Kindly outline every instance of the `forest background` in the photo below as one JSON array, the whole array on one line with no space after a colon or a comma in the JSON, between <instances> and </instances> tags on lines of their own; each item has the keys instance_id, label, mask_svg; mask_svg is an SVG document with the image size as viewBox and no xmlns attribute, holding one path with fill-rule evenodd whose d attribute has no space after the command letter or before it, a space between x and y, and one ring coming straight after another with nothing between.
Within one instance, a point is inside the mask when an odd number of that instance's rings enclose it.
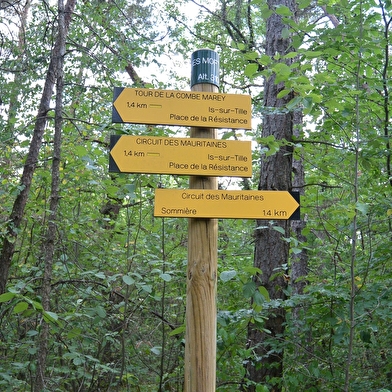
<instances>
[{"instance_id":1,"label":"forest background","mask_svg":"<svg viewBox=\"0 0 392 392\"><path fill-rule=\"evenodd\" d=\"M113 87L136 87L189 90L190 53L205 46L221 54L221 92L251 94L254 123L252 131L223 130L219 138L253 140L253 179L219 179L220 188L300 190L302 221L285 222L220 219L218 240L217 391L392 391L392 279L391 268L392 204L390 72L392 7L390 0L247 0L145 2L138 0L45 1L31 0L0 0L0 239L0 390L11 391L183 391L187 234L187 220L153 217L154 188L188 188L188 177L108 173L109 136L113 134L152 135L170 137L187 134L187 128L111 123Z\"/></svg>"}]
</instances>

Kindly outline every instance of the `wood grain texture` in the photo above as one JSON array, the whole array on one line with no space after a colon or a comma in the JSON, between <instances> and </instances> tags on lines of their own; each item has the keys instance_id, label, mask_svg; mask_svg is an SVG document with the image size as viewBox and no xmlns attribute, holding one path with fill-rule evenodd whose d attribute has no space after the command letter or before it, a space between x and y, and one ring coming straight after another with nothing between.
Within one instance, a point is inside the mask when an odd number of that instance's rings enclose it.
<instances>
[{"instance_id":1,"label":"wood grain texture","mask_svg":"<svg viewBox=\"0 0 392 392\"><path fill-rule=\"evenodd\" d=\"M185 369L185 379L184 392L214 392L216 383L216 303L217 269L217 243L218 223L216 219L201 219L194 218L188 220L188 254L187 277L186 324ZM191 176L189 185L191 189L217 189L217 177ZM216 130L209 128L191 128L191 137L208 138L212 139L216 138ZM218 92L217 87L209 84L198 84L192 87L192 91Z\"/></svg>"}]
</instances>

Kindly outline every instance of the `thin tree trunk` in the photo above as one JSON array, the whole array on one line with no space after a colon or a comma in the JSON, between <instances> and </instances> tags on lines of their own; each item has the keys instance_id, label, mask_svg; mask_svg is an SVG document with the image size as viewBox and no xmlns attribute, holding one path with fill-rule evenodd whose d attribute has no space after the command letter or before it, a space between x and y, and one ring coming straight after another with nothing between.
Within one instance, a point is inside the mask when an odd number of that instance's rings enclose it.
<instances>
[{"instance_id":1,"label":"thin tree trunk","mask_svg":"<svg viewBox=\"0 0 392 392\"><path fill-rule=\"evenodd\" d=\"M20 191L14 202L12 211L8 220L7 233L3 240L3 244L0 256L0 294L5 292L6 285L13 256L19 228L21 224L30 189L38 158L43 136L46 126L54 86L56 82L59 54L61 51L61 43L58 38L52 51L51 58L35 123L34 131L25 163L19 187ZM65 7L64 28L64 34L67 34L71 19L77 0L68 0Z\"/></svg>"},{"instance_id":2,"label":"thin tree trunk","mask_svg":"<svg viewBox=\"0 0 392 392\"><path fill-rule=\"evenodd\" d=\"M65 51L65 20L63 0L58 0L58 36L57 41L59 50L56 55L57 63L56 103L55 114L55 125L53 149L52 170L52 176L50 202L50 211L47 230L43 246L44 252L44 271L41 294L43 310L50 311L50 301L53 259L55 251L55 244L57 229L57 213L60 197L59 193L60 181L60 165L63 103L62 101L63 91L63 67ZM40 392L45 389L45 380L46 360L48 351L49 323L43 320L41 326L38 342L39 342L37 357L36 379L34 387L34 392Z\"/></svg>"},{"instance_id":3,"label":"thin tree trunk","mask_svg":"<svg viewBox=\"0 0 392 392\"><path fill-rule=\"evenodd\" d=\"M292 295L302 295L307 284L306 277L308 273L308 255L307 250L303 248L300 253L293 253L291 257L290 274L290 282L292 289ZM311 339L311 331L303 331L303 315L306 310L303 306L295 306L292 311L293 332L292 336L297 338L294 342L295 348L296 358L300 359L304 355L308 356L311 351L310 343ZM302 198L304 194L305 175L302 155L297 159L293 159L293 190L299 192ZM302 243L306 242L306 237L302 234L306 224L305 219L291 221L292 236ZM293 133L295 137L299 138L300 134L300 126L302 123L302 111L296 111L293 118L294 122L294 126Z\"/></svg>"},{"instance_id":4,"label":"thin tree trunk","mask_svg":"<svg viewBox=\"0 0 392 392\"><path fill-rule=\"evenodd\" d=\"M281 307L270 312L262 330L253 324L248 325L248 345L252 350L253 354L246 366L249 385L246 390L250 392L256 391L256 384L268 384L270 391L281 391L281 382L283 371L283 349L279 349L279 340L283 340L285 320L285 310ZM254 277L256 284L264 286L268 291L271 299L285 300L284 290L287 284L284 278L284 273L289 257L289 244L282 240L281 232L272 228L256 230L254 265L262 270L262 275ZM285 140L291 142L293 133L293 114L279 108L283 108L293 97L291 93L283 98L277 98L277 94L284 88L284 83L275 84L275 74L265 80L264 103L267 113L263 120L263 137L273 135L277 141ZM283 144L279 151L271 157L262 157L259 190L292 190L291 180L293 166L292 159L292 148ZM274 13L267 19L266 46L266 54L273 58L277 53L283 55L291 51L291 41L282 37L282 32L285 26L280 15ZM269 0L268 5L273 12L279 5L288 7L295 14L296 5L294 0ZM284 232L284 237L289 237L290 224L286 221L273 222L273 226L279 226ZM267 226L266 222L258 221L257 226Z\"/></svg>"},{"instance_id":5,"label":"thin tree trunk","mask_svg":"<svg viewBox=\"0 0 392 392\"><path fill-rule=\"evenodd\" d=\"M6 145L12 146L15 140L16 135L14 134L17 115L20 107L20 103L18 97L23 88L26 77L26 72L15 72L13 80L13 86L9 94L8 118L7 125L3 131L1 136ZM17 63L22 64L24 63L24 57L26 56L25 43L25 34L27 27L27 20L31 3L31 1L27 0L18 16L20 21L20 25L18 33L18 48Z\"/></svg>"}]
</instances>

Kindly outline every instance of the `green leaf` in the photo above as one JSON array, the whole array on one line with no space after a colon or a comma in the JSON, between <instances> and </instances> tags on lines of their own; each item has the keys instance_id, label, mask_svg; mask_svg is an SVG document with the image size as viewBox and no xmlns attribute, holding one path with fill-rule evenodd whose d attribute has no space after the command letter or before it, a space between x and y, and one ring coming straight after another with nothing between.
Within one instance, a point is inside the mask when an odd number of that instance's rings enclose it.
<instances>
[{"instance_id":1,"label":"green leaf","mask_svg":"<svg viewBox=\"0 0 392 392\"><path fill-rule=\"evenodd\" d=\"M369 209L369 205L365 203L357 202L356 205L356 209L362 213L364 215L366 215L368 213Z\"/></svg>"},{"instance_id":2,"label":"green leaf","mask_svg":"<svg viewBox=\"0 0 392 392\"><path fill-rule=\"evenodd\" d=\"M0 295L0 303L6 302L12 299L18 294L15 293L7 292Z\"/></svg>"},{"instance_id":3,"label":"green leaf","mask_svg":"<svg viewBox=\"0 0 392 392\"><path fill-rule=\"evenodd\" d=\"M278 232L282 234L285 234L285 229L280 226L272 226L272 230L273 229Z\"/></svg>"},{"instance_id":4,"label":"green leaf","mask_svg":"<svg viewBox=\"0 0 392 392\"><path fill-rule=\"evenodd\" d=\"M260 275L262 274L262 270L260 268L252 266L245 266L244 268L243 266L243 271L249 273L253 275L260 274Z\"/></svg>"},{"instance_id":5,"label":"green leaf","mask_svg":"<svg viewBox=\"0 0 392 392\"><path fill-rule=\"evenodd\" d=\"M228 270L230 271L225 271L221 272L220 277L220 278L223 282L227 282L234 278L237 274L238 273L234 270Z\"/></svg>"},{"instance_id":6,"label":"green leaf","mask_svg":"<svg viewBox=\"0 0 392 392\"><path fill-rule=\"evenodd\" d=\"M264 296L258 291L256 290L252 296L255 304L261 308L259 308L259 312L262 309L261 306L264 304L265 300Z\"/></svg>"},{"instance_id":7,"label":"green leaf","mask_svg":"<svg viewBox=\"0 0 392 392\"><path fill-rule=\"evenodd\" d=\"M83 362L83 360L79 357L77 357L73 359L73 364L77 366L82 364Z\"/></svg>"},{"instance_id":8,"label":"green leaf","mask_svg":"<svg viewBox=\"0 0 392 392\"><path fill-rule=\"evenodd\" d=\"M183 325L181 326L177 328L176 328L169 333L169 336L173 336L181 334L184 332L185 332L186 327L184 326L186 325Z\"/></svg>"},{"instance_id":9,"label":"green leaf","mask_svg":"<svg viewBox=\"0 0 392 392\"><path fill-rule=\"evenodd\" d=\"M171 280L172 278L170 274L166 273L162 273L161 275L160 273L160 277L166 282L172 281Z\"/></svg>"},{"instance_id":10,"label":"green leaf","mask_svg":"<svg viewBox=\"0 0 392 392\"><path fill-rule=\"evenodd\" d=\"M254 294L256 291L256 285L254 281L248 281L243 287L243 293L246 299L247 298L251 298Z\"/></svg>"},{"instance_id":11,"label":"green leaf","mask_svg":"<svg viewBox=\"0 0 392 392\"><path fill-rule=\"evenodd\" d=\"M31 355L35 355L38 349L35 347L31 347L28 349L28 353Z\"/></svg>"},{"instance_id":12,"label":"green leaf","mask_svg":"<svg viewBox=\"0 0 392 392\"><path fill-rule=\"evenodd\" d=\"M106 313L105 309L101 306L97 306L95 309L97 313L100 318L104 318L106 317Z\"/></svg>"},{"instance_id":13,"label":"green leaf","mask_svg":"<svg viewBox=\"0 0 392 392\"><path fill-rule=\"evenodd\" d=\"M363 342L369 344L371 343L371 336L370 332L366 330L362 330L361 332L360 330L360 337Z\"/></svg>"},{"instance_id":14,"label":"green leaf","mask_svg":"<svg viewBox=\"0 0 392 392\"><path fill-rule=\"evenodd\" d=\"M162 349L162 347L158 346L154 346L156 347L152 347L150 351L154 354L158 356L161 355Z\"/></svg>"},{"instance_id":15,"label":"green leaf","mask_svg":"<svg viewBox=\"0 0 392 392\"><path fill-rule=\"evenodd\" d=\"M253 77L255 75L258 70L258 64L254 63L250 63L246 65L245 70L244 72L247 77Z\"/></svg>"},{"instance_id":16,"label":"green leaf","mask_svg":"<svg viewBox=\"0 0 392 392\"><path fill-rule=\"evenodd\" d=\"M259 291L264 297L266 301L270 301L270 297L268 292L266 288L263 286L259 286L258 291L259 289Z\"/></svg>"},{"instance_id":17,"label":"green leaf","mask_svg":"<svg viewBox=\"0 0 392 392\"><path fill-rule=\"evenodd\" d=\"M300 254L302 251L302 249L294 247L295 248L291 248L292 253L295 254Z\"/></svg>"},{"instance_id":18,"label":"green leaf","mask_svg":"<svg viewBox=\"0 0 392 392\"><path fill-rule=\"evenodd\" d=\"M102 272L98 272L94 274L97 278L104 279L106 278L105 274Z\"/></svg>"},{"instance_id":19,"label":"green leaf","mask_svg":"<svg viewBox=\"0 0 392 392\"><path fill-rule=\"evenodd\" d=\"M281 90L277 95L278 100L280 98L282 98L288 95L291 91L290 89L285 89Z\"/></svg>"},{"instance_id":20,"label":"green leaf","mask_svg":"<svg viewBox=\"0 0 392 392\"><path fill-rule=\"evenodd\" d=\"M291 16L292 14L291 10L286 6L282 5L277 5L276 8L276 12L278 15L285 16Z\"/></svg>"},{"instance_id":21,"label":"green leaf","mask_svg":"<svg viewBox=\"0 0 392 392\"><path fill-rule=\"evenodd\" d=\"M296 96L286 105L287 109L291 111L292 110L300 104L302 100L302 97L300 96Z\"/></svg>"},{"instance_id":22,"label":"green leaf","mask_svg":"<svg viewBox=\"0 0 392 392\"><path fill-rule=\"evenodd\" d=\"M125 189L126 189L128 193L127 196L131 198L132 199L136 198L135 197L135 188L136 188L135 184L127 184L125 185Z\"/></svg>"},{"instance_id":23,"label":"green leaf","mask_svg":"<svg viewBox=\"0 0 392 392\"><path fill-rule=\"evenodd\" d=\"M74 147L74 151L76 155L80 157L84 157L84 156L88 155L88 152L85 146L79 145L75 145Z\"/></svg>"},{"instance_id":24,"label":"green leaf","mask_svg":"<svg viewBox=\"0 0 392 392\"><path fill-rule=\"evenodd\" d=\"M244 57L248 60L255 60L261 55L258 52L252 51L250 52L245 53Z\"/></svg>"},{"instance_id":25,"label":"green leaf","mask_svg":"<svg viewBox=\"0 0 392 392\"><path fill-rule=\"evenodd\" d=\"M61 262L65 262L64 263L68 260L68 256L65 254L61 254L59 258Z\"/></svg>"},{"instance_id":26,"label":"green leaf","mask_svg":"<svg viewBox=\"0 0 392 392\"><path fill-rule=\"evenodd\" d=\"M269 392L269 391L268 387L267 387L263 385L257 385L256 388L256 392Z\"/></svg>"},{"instance_id":27,"label":"green leaf","mask_svg":"<svg viewBox=\"0 0 392 392\"><path fill-rule=\"evenodd\" d=\"M306 51L302 53L305 55L309 58L314 58L319 57L324 53L321 51Z\"/></svg>"},{"instance_id":28,"label":"green leaf","mask_svg":"<svg viewBox=\"0 0 392 392\"><path fill-rule=\"evenodd\" d=\"M298 7L299 9L303 9L309 6L311 2L311 0L299 0L298 3Z\"/></svg>"},{"instance_id":29,"label":"green leaf","mask_svg":"<svg viewBox=\"0 0 392 392\"><path fill-rule=\"evenodd\" d=\"M290 36L290 29L286 28L283 28L282 32L281 35L282 33L282 38L285 39L289 38Z\"/></svg>"},{"instance_id":30,"label":"green leaf","mask_svg":"<svg viewBox=\"0 0 392 392\"><path fill-rule=\"evenodd\" d=\"M259 59L258 58L258 62L262 65L268 66L271 62L271 57L267 55L263 54L264 55L261 55Z\"/></svg>"},{"instance_id":31,"label":"green leaf","mask_svg":"<svg viewBox=\"0 0 392 392\"><path fill-rule=\"evenodd\" d=\"M25 311L28 307L30 305L26 302L22 301L22 302L17 303L14 308L12 313L15 314L21 313Z\"/></svg>"},{"instance_id":32,"label":"green leaf","mask_svg":"<svg viewBox=\"0 0 392 392\"><path fill-rule=\"evenodd\" d=\"M318 103L322 102L323 97L322 96L322 95L314 93L312 93L308 95L312 98L312 102L314 103Z\"/></svg>"},{"instance_id":33,"label":"green leaf","mask_svg":"<svg viewBox=\"0 0 392 392\"><path fill-rule=\"evenodd\" d=\"M147 284L141 286L142 290L149 294L153 293L152 292L152 286L150 285L145 285Z\"/></svg>"},{"instance_id":34,"label":"green leaf","mask_svg":"<svg viewBox=\"0 0 392 392\"><path fill-rule=\"evenodd\" d=\"M278 152L279 152L280 148L280 144L277 142L272 142L268 144L268 148L265 152L266 157L268 157L274 155Z\"/></svg>"},{"instance_id":35,"label":"green leaf","mask_svg":"<svg viewBox=\"0 0 392 392\"><path fill-rule=\"evenodd\" d=\"M284 55L284 58L287 59L292 59L297 57L298 56L298 52L289 52L288 54Z\"/></svg>"},{"instance_id":36,"label":"green leaf","mask_svg":"<svg viewBox=\"0 0 392 392\"><path fill-rule=\"evenodd\" d=\"M274 65L272 69L278 75L290 76L292 70L291 69L289 66L284 63L278 63Z\"/></svg>"},{"instance_id":37,"label":"green leaf","mask_svg":"<svg viewBox=\"0 0 392 392\"><path fill-rule=\"evenodd\" d=\"M134 284L135 280L130 276L128 275L124 275L122 278L123 282L127 285L129 286L133 284Z\"/></svg>"},{"instance_id":38,"label":"green leaf","mask_svg":"<svg viewBox=\"0 0 392 392\"><path fill-rule=\"evenodd\" d=\"M233 137L236 136L236 132L234 131L235 130L226 132L222 135L222 139L225 140L231 138L229 137Z\"/></svg>"},{"instance_id":39,"label":"green leaf","mask_svg":"<svg viewBox=\"0 0 392 392\"><path fill-rule=\"evenodd\" d=\"M52 323L57 323L58 321L58 315L56 313L49 311L43 311L43 315L44 319L47 323L51 322Z\"/></svg>"},{"instance_id":40,"label":"green leaf","mask_svg":"<svg viewBox=\"0 0 392 392\"><path fill-rule=\"evenodd\" d=\"M247 47L246 46L245 44L238 42L233 40L232 42L231 40L231 46L234 48L236 48L241 51L245 51Z\"/></svg>"},{"instance_id":41,"label":"green leaf","mask_svg":"<svg viewBox=\"0 0 392 392\"><path fill-rule=\"evenodd\" d=\"M67 338L69 339L72 339L77 337L81 335L82 329L80 328L75 328L71 329L67 334Z\"/></svg>"},{"instance_id":42,"label":"green leaf","mask_svg":"<svg viewBox=\"0 0 392 392\"><path fill-rule=\"evenodd\" d=\"M37 301L31 301L31 303L35 310L40 311L44 310L43 309L43 307L41 303Z\"/></svg>"}]
</instances>

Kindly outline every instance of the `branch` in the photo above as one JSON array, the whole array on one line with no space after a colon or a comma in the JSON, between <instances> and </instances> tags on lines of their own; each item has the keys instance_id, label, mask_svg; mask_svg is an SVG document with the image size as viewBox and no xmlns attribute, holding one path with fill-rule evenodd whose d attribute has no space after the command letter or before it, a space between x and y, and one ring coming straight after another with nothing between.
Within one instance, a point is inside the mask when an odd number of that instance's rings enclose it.
<instances>
[{"instance_id":1,"label":"branch","mask_svg":"<svg viewBox=\"0 0 392 392\"><path fill-rule=\"evenodd\" d=\"M323 10L325 14L330 20L335 28L339 26L340 23L336 16L332 14L328 13L325 5L322 5L321 7Z\"/></svg>"},{"instance_id":2,"label":"branch","mask_svg":"<svg viewBox=\"0 0 392 392\"><path fill-rule=\"evenodd\" d=\"M337 149L346 150L353 152L355 152L355 149L350 147L340 145L336 144L330 142L313 140L295 139L294 143L298 143L302 144L306 143L311 144L317 144L326 145Z\"/></svg>"},{"instance_id":3,"label":"branch","mask_svg":"<svg viewBox=\"0 0 392 392\"><path fill-rule=\"evenodd\" d=\"M135 85L145 87L146 85L146 84L137 73L135 69L131 63L128 63L125 69L133 82Z\"/></svg>"},{"instance_id":4,"label":"branch","mask_svg":"<svg viewBox=\"0 0 392 392\"><path fill-rule=\"evenodd\" d=\"M329 185L323 182L324 183L308 183L301 186L296 186L292 188L304 188L310 186L318 186L324 189L327 188L333 189L334 188L341 188L343 187L339 185L333 186L335 185Z\"/></svg>"},{"instance_id":5,"label":"branch","mask_svg":"<svg viewBox=\"0 0 392 392\"><path fill-rule=\"evenodd\" d=\"M154 311L151 311L150 313L155 316L159 318L162 322L169 326L172 331L174 331L177 327L167 320L161 315ZM173 336L178 340L182 339L181 338L180 335L177 334ZM181 342L181 344L184 348L185 347L185 343L183 342Z\"/></svg>"}]
</instances>

